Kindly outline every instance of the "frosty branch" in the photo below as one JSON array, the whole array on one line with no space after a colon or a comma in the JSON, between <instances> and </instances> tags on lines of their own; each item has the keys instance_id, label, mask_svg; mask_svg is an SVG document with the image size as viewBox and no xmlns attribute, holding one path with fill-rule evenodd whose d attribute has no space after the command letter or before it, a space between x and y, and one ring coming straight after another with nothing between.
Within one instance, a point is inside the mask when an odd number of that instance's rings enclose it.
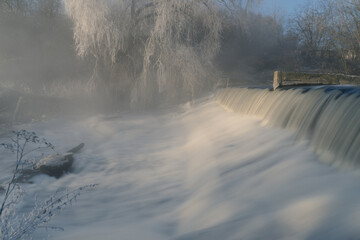
<instances>
[{"instance_id":1,"label":"frosty branch","mask_svg":"<svg viewBox=\"0 0 360 240\"><path fill-rule=\"evenodd\" d=\"M151 0L123 0L111 1L65 0L65 7L67 12L74 24L74 35L78 55L85 57L90 56L95 59L97 69L97 79L109 86L115 94L124 95L134 106L181 100L192 98L202 91L211 89L219 79L213 67L213 58L219 49L223 23L222 13L233 14L236 8L248 8L253 4L260 1L250 0L244 1L236 0L199 0L195 1L185 0Z\"/></svg>"},{"instance_id":2,"label":"frosty branch","mask_svg":"<svg viewBox=\"0 0 360 240\"><path fill-rule=\"evenodd\" d=\"M48 149L54 150L54 146L46 140L37 136L35 132L29 132L25 130L21 130L19 131L14 131L14 136L11 140L11 143L2 143L0 146L16 154L16 162L12 176L6 186L6 190L4 194L0 209L0 240L9 240L22 239L31 235L38 228L43 227L53 229L62 229L58 227L51 227L44 225L47 223L65 207L72 204L83 191L94 189L96 185L95 184L83 186L73 190L68 190L67 188L58 191L47 200L43 202L36 202L36 206L29 213L21 215L18 211L17 206L23 198L24 192L20 186L19 179L24 168L31 167L35 164L24 158L33 152Z\"/></svg>"}]
</instances>

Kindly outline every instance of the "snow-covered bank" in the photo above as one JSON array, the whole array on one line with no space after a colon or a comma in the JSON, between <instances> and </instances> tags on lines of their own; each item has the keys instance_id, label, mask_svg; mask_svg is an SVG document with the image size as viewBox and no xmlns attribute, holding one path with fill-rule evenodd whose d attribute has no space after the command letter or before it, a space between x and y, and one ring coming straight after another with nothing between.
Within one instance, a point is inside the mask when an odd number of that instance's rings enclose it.
<instances>
[{"instance_id":1,"label":"snow-covered bank","mask_svg":"<svg viewBox=\"0 0 360 240\"><path fill-rule=\"evenodd\" d=\"M60 187L74 187L98 182L99 186L95 192L82 193L77 203L52 220L51 225L65 227L65 232L48 232L38 229L33 239L40 239L50 234L50 239L244 239L355 239L359 237L360 209L360 175L351 171L340 171L318 161L317 156L309 150L308 142L294 143L295 135L290 131L262 126L260 120L227 112L210 99L195 104L188 104L176 109L154 113L134 114L122 114L113 117L97 116L76 122L61 119L24 126L47 138L61 150L65 150L81 142L85 142L84 151L76 156L75 171L59 179L43 176L34 177L34 184L24 186L29 194L25 199L31 199L36 194L43 199ZM9 173L11 159L7 155L1 158L5 167L0 169L1 176Z\"/></svg>"}]
</instances>

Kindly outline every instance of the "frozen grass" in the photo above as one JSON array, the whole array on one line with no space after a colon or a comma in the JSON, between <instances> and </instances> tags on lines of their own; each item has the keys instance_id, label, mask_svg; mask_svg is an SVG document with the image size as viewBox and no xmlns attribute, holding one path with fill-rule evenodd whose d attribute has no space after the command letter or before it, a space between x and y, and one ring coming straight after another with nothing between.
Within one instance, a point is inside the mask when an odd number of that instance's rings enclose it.
<instances>
[{"instance_id":1,"label":"frozen grass","mask_svg":"<svg viewBox=\"0 0 360 240\"><path fill-rule=\"evenodd\" d=\"M2 186L3 192L0 204L0 239L5 240L29 239L35 230L41 228L57 230L62 230L64 228L47 225L51 219L66 207L73 204L82 191L94 188L96 185L86 185L73 190L65 188L58 190L45 201L36 201L34 206L28 211L24 212L22 208L25 192L20 180L26 170L32 171L34 163L28 159L32 153L41 151L45 149L50 149L54 150L54 146L44 139L37 136L35 132L29 132L25 130L13 131L14 136L9 139L9 143L1 143L0 147L13 153L15 157L15 166L12 174L9 180Z\"/></svg>"}]
</instances>

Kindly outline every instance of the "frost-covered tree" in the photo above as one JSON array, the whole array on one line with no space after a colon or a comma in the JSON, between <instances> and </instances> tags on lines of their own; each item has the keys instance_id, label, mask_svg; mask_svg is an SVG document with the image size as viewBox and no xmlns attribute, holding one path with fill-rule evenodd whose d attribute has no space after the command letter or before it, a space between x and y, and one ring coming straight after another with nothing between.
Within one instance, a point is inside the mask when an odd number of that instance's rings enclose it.
<instances>
[{"instance_id":1,"label":"frost-covered tree","mask_svg":"<svg viewBox=\"0 0 360 240\"><path fill-rule=\"evenodd\" d=\"M329 37L330 29L328 24L331 20L332 16L332 8L327 8L325 2L310 2L310 1L300 9L293 19L294 23L294 29L298 36L300 45L302 46L305 61L312 65L319 61L316 57L318 52L323 51L328 49L331 41Z\"/></svg>"},{"instance_id":2,"label":"frost-covered tree","mask_svg":"<svg viewBox=\"0 0 360 240\"><path fill-rule=\"evenodd\" d=\"M360 69L359 65L360 59L360 0L318 0L316 1L308 1L298 12L293 19L293 30L299 40L300 52L300 56L305 66L338 72L352 74L360 74Z\"/></svg>"},{"instance_id":3,"label":"frost-covered tree","mask_svg":"<svg viewBox=\"0 0 360 240\"><path fill-rule=\"evenodd\" d=\"M133 105L141 106L162 101L172 102L193 97L201 91L212 87L218 79L212 64L213 58L219 49L219 45L223 24L224 15L236 13L238 8L250 8L252 4L259 2L259 0L238 1L234 0L65 0L65 8L74 23L74 35L77 51L80 56L91 56L95 61L95 71L97 78L103 80L107 86L114 90L118 89L119 95L128 97Z\"/></svg>"},{"instance_id":4,"label":"frost-covered tree","mask_svg":"<svg viewBox=\"0 0 360 240\"><path fill-rule=\"evenodd\" d=\"M336 42L336 47L338 52L342 59L342 62L344 66L344 71L348 73L360 74L360 0L350 0L344 1L336 0L335 5L337 16L337 22L336 27L333 34L334 42Z\"/></svg>"}]
</instances>

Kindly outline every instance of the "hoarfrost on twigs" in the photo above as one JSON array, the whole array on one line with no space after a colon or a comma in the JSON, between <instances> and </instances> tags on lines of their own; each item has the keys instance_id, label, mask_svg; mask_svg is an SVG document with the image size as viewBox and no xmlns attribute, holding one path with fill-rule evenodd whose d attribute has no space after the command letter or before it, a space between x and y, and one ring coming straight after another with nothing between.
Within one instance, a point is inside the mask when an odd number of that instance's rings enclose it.
<instances>
[{"instance_id":1,"label":"hoarfrost on twigs","mask_svg":"<svg viewBox=\"0 0 360 240\"><path fill-rule=\"evenodd\" d=\"M200 0L196 1L188 0L116 0L65 0L65 7L67 12L74 24L74 35L78 56L94 56L96 72L102 72L102 82L112 86L113 90L119 87L123 94L127 92L133 106L142 106L157 103L161 101L172 102L192 98L202 91L211 89L219 79L212 65L212 60L219 49L224 15L236 13L235 8L246 8L258 1L252 0L243 1L239 0ZM109 72L121 71L121 75Z\"/></svg>"}]
</instances>

